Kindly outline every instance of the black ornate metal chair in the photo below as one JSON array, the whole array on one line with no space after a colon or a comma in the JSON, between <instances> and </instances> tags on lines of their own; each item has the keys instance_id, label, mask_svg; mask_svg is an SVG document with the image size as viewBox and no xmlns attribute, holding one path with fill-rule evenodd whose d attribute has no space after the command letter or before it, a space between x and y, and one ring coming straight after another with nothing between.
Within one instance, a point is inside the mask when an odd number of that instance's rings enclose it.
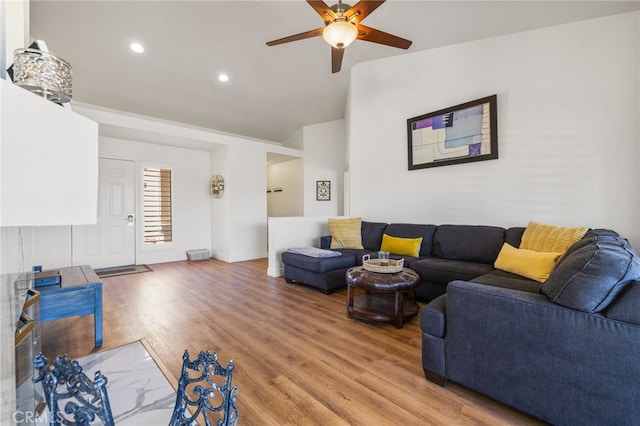
<instances>
[{"instance_id":1,"label":"black ornate metal chair","mask_svg":"<svg viewBox=\"0 0 640 426\"><path fill-rule=\"evenodd\" d=\"M87 426L100 423L106 426L113 426L114 422L106 387L107 378L97 371L92 382L82 371L82 368L77 361L72 360L66 355L56 355L52 366L48 366L48 359L38 352L34 360L34 366L37 371L37 376L33 379L35 383L41 382L50 415L50 426L68 425L73 426ZM59 408L64 403L64 414Z\"/></svg>"},{"instance_id":2,"label":"black ornate metal chair","mask_svg":"<svg viewBox=\"0 0 640 426\"><path fill-rule=\"evenodd\" d=\"M207 351L201 351L196 359L191 361L187 350L184 350L182 372L179 380L175 407L169 426L182 426L198 424L203 424L200 418L204 420L204 425L209 426L213 424L220 426L237 425L238 413L236 403L237 386L231 386L232 374L234 366L233 360L229 361L227 368L222 367L218 361L217 354Z\"/></svg>"}]
</instances>

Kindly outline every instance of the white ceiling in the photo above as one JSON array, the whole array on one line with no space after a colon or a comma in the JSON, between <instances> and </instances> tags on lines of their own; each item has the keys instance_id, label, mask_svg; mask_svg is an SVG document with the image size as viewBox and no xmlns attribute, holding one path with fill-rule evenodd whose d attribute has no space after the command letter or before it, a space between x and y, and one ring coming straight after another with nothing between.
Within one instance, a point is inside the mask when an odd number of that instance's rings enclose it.
<instances>
[{"instance_id":1,"label":"white ceiling","mask_svg":"<svg viewBox=\"0 0 640 426\"><path fill-rule=\"evenodd\" d=\"M272 141L283 141L303 126L343 118L350 68L357 63L494 36L639 9L640 1L419 1L389 0L366 18L363 24L412 40L413 44L408 51L357 40L346 49L341 73L331 74L330 47L319 37L268 48L264 42L323 26L322 20L307 3L301 0L279 1L94 1L31 0L30 31L32 37L46 41L50 50L70 62L74 70L73 96L75 101ZM139 56L128 48L133 40L142 43L147 51ZM230 81L224 85L216 79L219 72L229 73Z\"/></svg>"}]
</instances>

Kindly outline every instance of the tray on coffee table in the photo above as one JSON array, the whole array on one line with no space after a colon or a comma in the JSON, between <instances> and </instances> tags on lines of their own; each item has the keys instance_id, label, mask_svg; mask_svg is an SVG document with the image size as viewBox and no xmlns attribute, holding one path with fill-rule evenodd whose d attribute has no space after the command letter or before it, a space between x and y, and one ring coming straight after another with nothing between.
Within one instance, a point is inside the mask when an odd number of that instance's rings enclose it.
<instances>
[{"instance_id":1,"label":"tray on coffee table","mask_svg":"<svg viewBox=\"0 0 640 426\"><path fill-rule=\"evenodd\" d=\"M371 259L369 254L363 256L363 268L368 271L380 273L396 273L402 271L404 264L404 259L387 259L383 260L377 259Z\"/></svg>"}]
</instances>

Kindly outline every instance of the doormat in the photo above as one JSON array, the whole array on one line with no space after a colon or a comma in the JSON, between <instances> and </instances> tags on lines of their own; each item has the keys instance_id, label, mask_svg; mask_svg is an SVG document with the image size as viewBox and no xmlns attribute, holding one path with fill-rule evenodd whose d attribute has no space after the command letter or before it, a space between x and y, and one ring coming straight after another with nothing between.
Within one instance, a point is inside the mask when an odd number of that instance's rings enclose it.
<instances>
[{"instance_id":1,"label":"doormat","mask_svg":"<svg viewBox=\"0 0 640 426\"><path fill-rule=\"evenodd\" d=\"M95 272L98 276L102 278L139 273L153 271L148 265L138 265L122 266L106 268L96 269Z\"/></svg>"}]
</instances>

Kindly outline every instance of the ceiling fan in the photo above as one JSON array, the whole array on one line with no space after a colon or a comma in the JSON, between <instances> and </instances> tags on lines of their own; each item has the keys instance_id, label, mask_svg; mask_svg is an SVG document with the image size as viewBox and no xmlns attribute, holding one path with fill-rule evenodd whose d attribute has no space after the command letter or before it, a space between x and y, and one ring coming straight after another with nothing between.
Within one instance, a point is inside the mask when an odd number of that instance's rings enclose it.
<instances>
[{"instance_id":1,"label":"ceiling fan","mask_svg":"<svg viewBox=\"0 0 640 426\"><path fill-rule=\"evenodd\" d=\"M298 34L267 42L268 47L322 35L324 39L332 48L332 73L340 72L344 49L357 38L358 39L404 49L408 49L412 43L412 41L372 28L362 25L361 21L381 5L385 0L380 1L362 0L353 6L346 5L340 0L334 5L330 7L321 0L307 0L308 4L320 15L325 22L326 26Z\"/></svg>"}]
</instances>

